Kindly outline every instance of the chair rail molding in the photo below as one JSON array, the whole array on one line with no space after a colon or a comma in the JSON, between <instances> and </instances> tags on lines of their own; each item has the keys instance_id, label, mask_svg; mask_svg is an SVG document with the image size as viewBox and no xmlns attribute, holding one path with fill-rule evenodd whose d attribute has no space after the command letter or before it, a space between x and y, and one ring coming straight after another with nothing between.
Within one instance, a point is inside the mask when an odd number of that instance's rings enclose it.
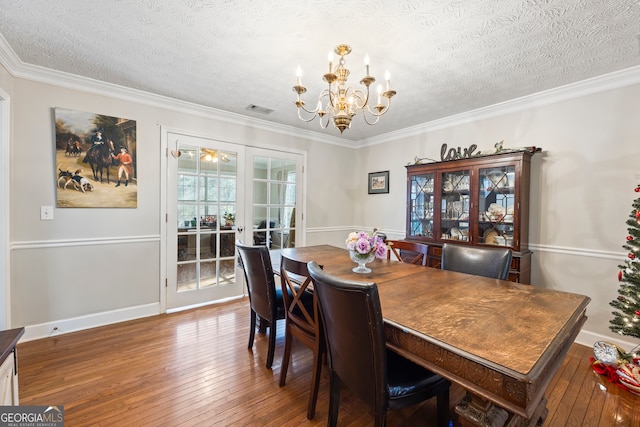
<instances>
[{"instance_id":1,"label":"chair rail molding","mask_svg":"<svg viewBox=\"0 0 640 427\"><path fill-rule=\"evenodd\" d=\"M151 235L149 236L132 236L120 237L98 238L76 239L45 240L39 241L17 241L11 242L10 249L15 250L45 248L84 246L109 245L154 242L160 242L160 235Z\"/></svg>"}]
</instances>

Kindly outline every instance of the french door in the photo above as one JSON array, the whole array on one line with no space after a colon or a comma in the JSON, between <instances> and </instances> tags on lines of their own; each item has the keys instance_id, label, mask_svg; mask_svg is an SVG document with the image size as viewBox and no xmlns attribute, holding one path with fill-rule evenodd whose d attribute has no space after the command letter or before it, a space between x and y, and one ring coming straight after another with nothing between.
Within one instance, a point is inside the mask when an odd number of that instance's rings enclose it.
<instances>
[{"instance_id":1,"label":"french door","mask_svg":"<svg viewBox=\"0 0 640 427\"><path fill-rule=\"evenodd\" d=\"M245 224L251 224L251 228L244 232L245 243L256 245L265 245L272 250L277 250L302 244L302 232L295 233L301 230L303 206L302 206L304 182L303 178L303 158L301 154L254 148L247 148L247 172L248 190L245 198L247 206ZM272 256L277 256L277 252L272 252Z\"/></svg>"},{"instance_id":2,"label":"french door","mask_svg":"<svg viewBox=\"0 0 640 427\"><path fill-rule=\"evenodd\" d=\"M237 220L245 217L243 190L245 186L245 147L205 138L169 132L166 138L170 152L167 159L167 310L206 303L212 301L238 296L243 293L243 279L236 274L235 241L242 229Z\"/></svg>"},{"instance_id":3,"label":"french door","mask_svg":"<svg viewBox=\"0 0 640 427\"><path fill-rule=\"evenodd\" d=\"M239 240L252 245L266 245L276 257L278 249L303 244L303 170L304 156L300 153L284 152L226 143L212 139L168 131L166 135L168 153L167 157L166 296L167 311L243 295L244 279L242 271L236 268L237 258L234 241Z\"/></svg>"}]
</instances>

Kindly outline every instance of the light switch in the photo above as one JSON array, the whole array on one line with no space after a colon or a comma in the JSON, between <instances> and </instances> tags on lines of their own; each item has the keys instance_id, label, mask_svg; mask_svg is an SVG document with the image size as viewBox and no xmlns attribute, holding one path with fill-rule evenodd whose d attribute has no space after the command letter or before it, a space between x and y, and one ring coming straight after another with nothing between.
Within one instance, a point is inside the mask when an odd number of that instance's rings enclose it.
<instances>
[{"instance_id":1,"label":"light switch","mask_svg":"<svg viewBox=\"0 0 640 427\"><path fill-rule=\"evenodd\" d=\"M53 207L51 206L41 206L40 211L40 216L41 220L53 220Z\"/></svg>"}]
</instances>

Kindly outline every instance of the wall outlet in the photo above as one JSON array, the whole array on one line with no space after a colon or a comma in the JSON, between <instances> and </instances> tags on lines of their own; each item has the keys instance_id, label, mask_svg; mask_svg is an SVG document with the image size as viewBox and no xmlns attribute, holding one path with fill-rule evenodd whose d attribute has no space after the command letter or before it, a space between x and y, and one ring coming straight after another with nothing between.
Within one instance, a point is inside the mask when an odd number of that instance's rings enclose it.
<instances>
[{"instance_id":1,"label":"wall outlet","mask_svg":"<svg viewBox=\"0 0 640 427\"><path fill-rule=\"evenodd\" d=\"M40 209L40 216L41 220L53 220L53 207L51 206L41 206Z\"/></svg>"}]
</instances>

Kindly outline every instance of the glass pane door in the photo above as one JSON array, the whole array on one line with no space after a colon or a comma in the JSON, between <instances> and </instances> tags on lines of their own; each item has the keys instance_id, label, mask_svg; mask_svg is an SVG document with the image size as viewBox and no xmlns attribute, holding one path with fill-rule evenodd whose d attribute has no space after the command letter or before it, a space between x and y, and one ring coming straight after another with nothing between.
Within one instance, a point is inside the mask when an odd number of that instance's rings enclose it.
<instances>
[{"instance_id":1,"label":"glass pane door","mask_svg":"<svg viewBox=\"0 0 640 427\"><path fill-rule=\"evenodd\" d=\"M421 236L433 238L434 229L433 225L434 217L434 174L411 175L409 186L410 185L410 236Z\"/></svg>"},{"instance_id":2,"label":"glass pane door","mask_svg":"<svg viewBox=\"0 0 640 427\"><path fill-rule=\"evenodd\" d=\"M236 237L236 215L243 212L240 195L243 182L242 175L244 157L242 147L202 138L190 137L183 135L169 135L169 145L174 139L175 143L167 167L175 173L169 173L168 241L172 240L170 236L175 236L175 245L167 248L168 281L167 308L182 307L240 295L242 291L242 280L236 281L235 241Z\"/></svg>"},{"instance_id":3,"label":"glass pane door","mask_svg":"<svg viewBox=\"0 0 640 427\"><path fill-rule=\"evenodd\" d=\"M515 165L479 169L479 233L477 242L489 245L508 246L513 247L515 190Z\"/></svg>"},{"instance_id":4,"label":"glass pane door","mask_svg":"<svg viewBox=\"0 0 640 427\"><path fill-rule=\"evenodd\" d=\"M300 229L299 225L302 217L300 208L296 209L298 205L298 200L302 200L302 155L251 148L250 153L252 159L251 190L247 196L247 204L252 204L251 217L247 222L252 224L252 230L247 230L246 238L256 245L264 245L274 250L296 246L296 228Z\"/></svg>"},{"instance_id":5,"label":"glass pane door","mask_svg":"<svg viewBox=\"0 0 640 427\"><path fill-rule=\"evenodd\" d=\"M441 195L440 230L441 235L439 236L441 240L448 240L469 241L469 235L470 190L470 170L458 170L460 171L447 172L443 173L441 179L442 184Z\"/></svg>"}]
</instances>

